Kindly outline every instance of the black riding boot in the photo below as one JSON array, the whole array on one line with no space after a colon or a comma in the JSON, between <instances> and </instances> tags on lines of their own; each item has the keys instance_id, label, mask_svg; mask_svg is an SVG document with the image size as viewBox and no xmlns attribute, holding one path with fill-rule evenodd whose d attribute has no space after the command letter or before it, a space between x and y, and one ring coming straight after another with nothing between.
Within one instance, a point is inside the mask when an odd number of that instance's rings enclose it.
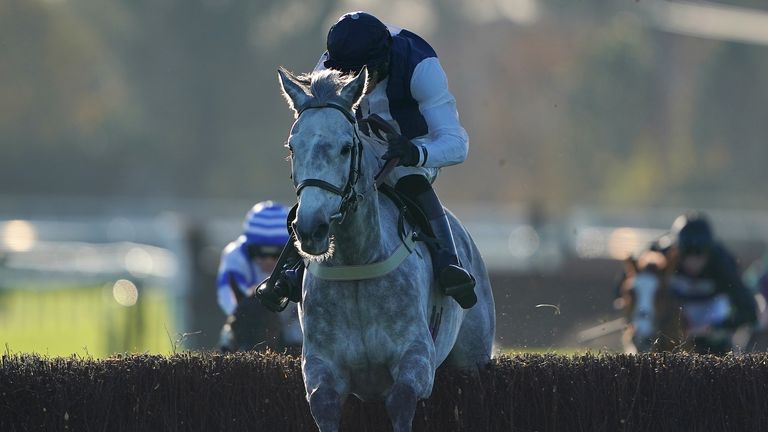
<instances>
[{"instance_id":1,"label":"black riding boot","mask_svg":"<svg viewBox=\"0 0 768 432\"><path fill-rule=\"evenodd\" d=\"M275 285L278 292L284 292L289 300L297 303L301 301L302 286L302 282L305 268L303 260L300 259L288 268L286 268L278 279Z\"/></svg>"},{"instance_id":2,"label":"black riding boot","mask_svg":"<svg viewBox=\"0 0 768 432\"><path fill-rule=\"evenodd\" d=\"M282 268L275 268L271 276L259 284L255 293L264 307L274 312L282 312L287 306L289 301L293 301L298 303L301 299L301 283L303 278L304 264L295 249L286 261Z\"/></svg>"},{"instance_id":3,"label":"black riding boot","mask_svg":"<svg viewBox=\"0 0 768 432\"><path fill-rule=\"evenodd\" d=\"M475 280L471 274L461 267L448 218L443 207L428 180L423 175L409 175L400 179L395 188L415 201L428 218L432 230L436 238L436 242L427 242L433 262L434 272L440 286L444 293L454 298L462 308L469 309L478 301L474 290Z\"/></svg>"}]
</instances>

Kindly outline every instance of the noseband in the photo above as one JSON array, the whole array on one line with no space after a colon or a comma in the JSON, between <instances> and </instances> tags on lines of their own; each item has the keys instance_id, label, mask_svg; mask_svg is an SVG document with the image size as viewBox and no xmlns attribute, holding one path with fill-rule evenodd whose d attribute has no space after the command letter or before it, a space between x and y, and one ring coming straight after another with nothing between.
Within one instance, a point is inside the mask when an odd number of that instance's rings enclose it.
<instances>
[{"instance_id":1,"label":"noseband","mask_svg":"<svg viewBox=\"0 0 768 432\"><path fill-rule=\"evenodd\" d=\"M360 198L360 194L358 194L355 187L359 179L362 161L362 140L360 139L356 125L357 121L353 113L345 107L346 103L342 101L330 101L319 103L311 99L309 102L298 108L298 117L305 111L309 109L331 108L340 111L352 125L354 132L349 171L347 181L343 187L336 186L324 180L318 179L305 179L296 185L296 194L299 195L304 188L309 187L317 187L332 193L341 197L341 202L338 212L331 216L331 222L336 221L340 224L346 219L347 213L355 211Z\"/></svg>"}]
</instances>

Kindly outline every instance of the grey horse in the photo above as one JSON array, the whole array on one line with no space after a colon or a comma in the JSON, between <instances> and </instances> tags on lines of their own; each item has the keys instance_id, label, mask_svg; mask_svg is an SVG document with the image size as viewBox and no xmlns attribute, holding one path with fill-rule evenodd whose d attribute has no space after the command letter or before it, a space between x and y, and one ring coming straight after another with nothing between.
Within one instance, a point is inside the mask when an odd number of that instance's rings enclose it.
<instances>
[{"instance_id":1,"label":"grey horse","mask_svg":"<svg viewBox=\"0 0 768 432\"><path fill-rule=\"evenodd\" d=\"M338 430L343 402L350 393L364 400L383 400L395 431L410 431L418 400L430 397L436 369L439 365L475 370L490 361L495 330L494 301L486 269L476 245L457 219L451 213L450 220L462 264L475 276L478 303L465 311L453 299L442 294L434 278L429 251L422 242L414 243L396 268L357 279L320 277L310 270L314 268L356 271L367 268L381 269L381 263L389 262L410 236L402 236L398 208L390 199L375 191L374 177L383 165L373 143L361 142L353 112L365 92L368 72L364 69L353 78L328 70L297 77L282 68L277 72L283 93L296 117L288 141L294 183L297 187L298 207L292 225L297 237L296 246L308 266L304 277L299 315L303 332L302 371L311 412L321 432Z\"/></svg>"}]
</instances>

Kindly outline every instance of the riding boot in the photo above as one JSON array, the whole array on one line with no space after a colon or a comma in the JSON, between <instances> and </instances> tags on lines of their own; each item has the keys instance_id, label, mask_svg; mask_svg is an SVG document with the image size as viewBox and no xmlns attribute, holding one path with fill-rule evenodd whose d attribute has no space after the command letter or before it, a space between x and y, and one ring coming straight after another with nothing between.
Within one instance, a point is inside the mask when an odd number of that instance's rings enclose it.
<instances>
[{"instance_id":1,"label":"riding boot","mask_svg":"<svg viewBox=\"0 0 768 432\"><path fill-rule=\"evenodd\" d=\"M475 279L468 271L461 267L448 218L443 207L428 180L423 175L409 175L400 179L395 188L414 200L428 218L430 225L436 240L427 242L433 262L433 268L438 282L444 294L452 296L463 309L470 309L478 300L474 291Z\"/></svg>"},{"instance_id":2,"label":"riding boot","mask_svg":"<svg viewBox=\"0 0 768 432\"><path fill-rule=\"evenodd\" d=\"M275 283L277 292L284 293L289 300L297 303L301 301L302 283L305 266L303 260L300 259L288 268L286 268Z\"/></svg>"},{"instance_id":3,"label":"riding boot","mask_svg":"<svg viewBox=\"0 0 768 432\"><path fill-rule=\"evenodd\" d=\"M281 268L275 268L272 275L259 284L256 290L256 295L264 307L274 312L282 312L287 306L289 301L299 302L301 298L301 284L303 277L304 265L303 261L295 250L287 251L291 254Z\"/></svg>"}]
</instances>

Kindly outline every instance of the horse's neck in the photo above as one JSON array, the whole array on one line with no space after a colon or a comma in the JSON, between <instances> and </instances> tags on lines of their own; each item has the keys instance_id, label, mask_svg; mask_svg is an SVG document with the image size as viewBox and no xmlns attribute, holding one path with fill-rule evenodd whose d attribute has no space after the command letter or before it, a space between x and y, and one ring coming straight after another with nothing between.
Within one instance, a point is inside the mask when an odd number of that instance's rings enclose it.
<instances>
[{"instance_id":1,"label":"horse's neck","mask_svg":"<svg viewBox=\"0 0 768 432\"><path fill-rule=\"evenodd\" d=\"M369 197L358 204L358 208L354 213L347 216L347 220L336 230L335 239L335 251L331 260L336 265L353 265L370 263L376 260L376 251L381 239L378 206L372 204L374 197Z\"/></svg>"}]
</instances>

